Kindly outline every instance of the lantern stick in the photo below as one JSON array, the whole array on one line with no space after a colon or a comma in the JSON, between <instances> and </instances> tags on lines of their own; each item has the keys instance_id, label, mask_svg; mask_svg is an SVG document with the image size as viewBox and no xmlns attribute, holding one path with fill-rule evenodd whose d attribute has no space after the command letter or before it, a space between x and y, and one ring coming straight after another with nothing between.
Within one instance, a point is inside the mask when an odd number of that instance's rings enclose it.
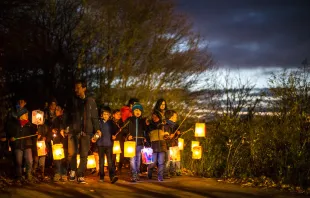
<instances>
[{"instance_id":1,"label":"lantern stick","mask_svg":"<svg viewBox=\"0 0 310 198\"><path fill-rule=\"evenodd\" d=\"M114 135L117 136L122 130L123 129L128 125L130 121L128 120L126 123L126 124L119 128L119 131Z\"/></svg>"},{"instance_id":2,"label":"lantern stick","mask_svg":"<svg viewBox=\"0 0 310 198\"><path fill-rule=\"evenodd\" d=\"M175 135L175 134L183 123L187 118L192 111L193 110L193 106L190 110L181 123L178 127L173 134Z\"/></svg>"},{"instance_id":3,"label":"lantern stick","mask_svg":"<svg viewBox=\"0 0 310 198\"><path fill-rule=\"evenodd\" d=\"M25 136L22 137L14 138L14 142L16 140L23 139L35 136L39 135L37 134L33 135Z\"/></svg>"}]
</instances>

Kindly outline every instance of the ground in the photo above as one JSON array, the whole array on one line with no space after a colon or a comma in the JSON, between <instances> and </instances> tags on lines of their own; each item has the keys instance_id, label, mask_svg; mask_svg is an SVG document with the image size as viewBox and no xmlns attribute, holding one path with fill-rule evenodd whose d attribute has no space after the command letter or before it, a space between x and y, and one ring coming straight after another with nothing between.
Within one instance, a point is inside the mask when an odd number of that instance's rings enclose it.
<instances>
[{"instance_id":1,"label":"ground","mask_svg":"<svg viewBox=\"0 0 310 198\"><path fill-rule=\"evenodd\" d=\"M86 178L87 184L79 184L76 182L69 182L69 181L53 183L54 182L47 182L36 184L29 184L22 187L10 186L0 191L0 197L11 197L38 198L61 197L65 198L82 197L86 198L101 197L124 197L129 198L133 197L140 198L161 197L159 198L167 197L171 198L182 197L199 198L197 197L212 198L247 198L251 197L258 198L273 197L278 198L301 197L307 197L273 189L263 189L247 187L243 188L239 185L235 184L230 184L219 182L215 179L185 176L175 177L167 179L162 182L158 182L155 176L151 181L147 179L146 175L142 175L141 180L136 183L129 182L127 174L123 174L117 183L113 184L110 183L107 176L103 183L99 182L97 176L89 175Z\"/></svg>"}]
</instances>

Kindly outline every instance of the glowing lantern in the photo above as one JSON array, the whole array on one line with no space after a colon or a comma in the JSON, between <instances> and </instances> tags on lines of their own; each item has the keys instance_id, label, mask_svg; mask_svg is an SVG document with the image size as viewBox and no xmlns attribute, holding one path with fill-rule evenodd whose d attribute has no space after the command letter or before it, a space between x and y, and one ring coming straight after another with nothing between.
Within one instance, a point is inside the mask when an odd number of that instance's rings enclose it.
<instances>
[{"instance_id":1,"label":"glowing lantern","mask_svg":"<svg viewBox=\"0 0 310 198\"><path fill-rule=\"evenodd\" d=\"M196 123L195 128L195 137L205 137L205 133L206 129L205 123Z\"/></svg>"},{"instance_id":2,"label":"glowing lantern","mask_svg":"<svg viewBox=\"0 0 310 198\"><path fill-rule=\"evenodd\" d=\"M61 144L55 144L52 146L53 158L55 160L60 160L64 158L65 156L64 157L64 152L63 145Z\"/></svg>"},{"instance_id":3,"label":"glowing lantern","mask_svg":"<svg viewBox=\"0 0 310 198\"><path fill-rule=\"evenodd\" d=\"M134 141L126 141L124 144L124 157L134 157L136 154L136 142Z\"/></svg>"},{"instance_id":4,"label":"glowing lantern","mask_svg":"<svg viewBox=\"0 0 310 198\"><path fill-rule=\"evenodd\" d=\"M170 156L169 154L170 161L171 161L175 162L180 161L180 150L178 146L174 146L176 147L169 147L169 152Z\"/></svg>"},{"instance_id":5,"label":"glowing lantern","mask_svg":"<svg viewBox=\"0 0 310 198\"><path fill-rule=\"evenodd\" d=\"M37 150L38 156L45 156L47 154L46 151L46 146L45 141L37 141Z\"/></svg>"},{"instance_id":6,"label":"glowing lantern","mask_svg":"<svg viewBox=\"0 0 310 198\"><path fill-rule=\"evenodd\" d=\"M87 169L97 168L96 167L96 163L95 156L93 155L88 155L87 162Z\"/></svg>"},{"instance_id":7,"label":"glowing lantern","mask_svg":"<svg viewBox=\"0 0 310 198\"><path fill-rule=\"evenodd\" d=\"M104 166L106 166L107 168L108 164L107 157L105 154L104 159L105 161Z\"/></svg>"},{"instance_id":8,"label":"glowing lantern","mask_svg":"<svg viewBox=\"0 0 310 198\"><path fill-rule=\"evenodd\" d=\"M77 169L79 167L80 161L80 155L78 153L77 158Z\"/></svg>"},{"instance_id":9,"label":"glowing lantern","mask_svg":"<svg viewBox=\"0 0 310 198\"><path fill-rule=\"evenodd\" d=\"M120 154L116 154L116 162L120 162Z\"/></svg>"},{"instance_id":10,"label":"glowing lantern","mask_svg":"<svg viewBox=\"0 0 310 198\"><path fill-rule=\"evenodd\" d=\"M32 123L36 125L43 125L44 123L44 112L39 110L36 110L32 111Z\"/></svg>"},{"instance_id":11,"label":"glowing lantern","mask_svg":"<svg viewBox=\"0 0 310 198\"><path fill-rule=\"evenodd\" d=\"M191 151L193 151L193 148L200 145L199 141L192 141L191 147Z\"/></svg>"},{"instance_id":12,"label":"glowing lantern","mask_svg":"<svg viewBox=\"0 0 310 198\"><path fill-rule=\"evenodd\" d=\"M178 138L178 144L179 150L183 150L184 148L184 139L180 138Z\"/></svg>"},{"instance_id":13,"label":"glowing lantern","mask_svg":"<svg viewBox=\"0 0 310 198\"><path fill-rule=\"evenodd\" d=\"M118 141L114 141L113 148L113 154L117 154L122 153L120 146L120 142Z\"/></svg>"},{"instance_id":14,"label":"glowing lantern","mask_svg":"<svg viewBox=\"0 0 310 198\"><path fill-rule=\"evenodd\" d=\"M192 159L201 159L202 153L202 147L200 146L195 146L193 149L192 155Z\"/></svg>"}]
</instances>

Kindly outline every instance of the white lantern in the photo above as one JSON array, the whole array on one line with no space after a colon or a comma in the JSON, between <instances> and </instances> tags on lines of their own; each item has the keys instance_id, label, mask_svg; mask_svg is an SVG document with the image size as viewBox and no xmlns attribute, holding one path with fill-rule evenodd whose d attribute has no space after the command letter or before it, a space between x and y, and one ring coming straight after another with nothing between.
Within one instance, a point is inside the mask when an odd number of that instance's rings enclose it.
<instances>
[{"instance_id":1,"label":"white lantern","mask_svg":"<svg viewBox=\"0 0 310 198\"><path fill-rule=\"evenodd\" d=\"M195 126L195 137L205 137L206 129L205 123L196 123Z\"/></svg>"},{"instance_id":2,"label":"white lantern","mask_svg":"<svg viewBox=\"0 0 310 198\"><path fill-rule=\"evenodd\" d=\"M36 110L32 111L32 123L36 125L43 125L44 123L44 112L39 110Z\"/></svg>"}]
</instances>

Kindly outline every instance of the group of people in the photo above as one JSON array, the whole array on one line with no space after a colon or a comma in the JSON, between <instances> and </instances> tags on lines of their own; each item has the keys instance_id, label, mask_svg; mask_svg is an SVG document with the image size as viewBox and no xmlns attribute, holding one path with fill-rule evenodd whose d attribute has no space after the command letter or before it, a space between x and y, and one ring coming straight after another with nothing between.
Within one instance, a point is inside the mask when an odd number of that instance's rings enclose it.
<instances>
[{"instance_id":1,"label":"group of people","mask_svg":"<svg viewBox=\"0 0 310 198\"><path fill-rule=\"evenodd\" d=\"M75 81L75 96L62 106L58 104L56 100L51 100L45 113L45 124L37 126L31 123L31 116L26 106L27 102L25 98L19 98L16 110L11 113L7 122L6 131L6 137L12 150L15 167L16 181L21 183L24 179L32 181L33 174L37 174L44 179L44 168L48 162L55 167L54 181L63 181L64 177L68 175L68 180L80 183L86 183L84 175L87 168L87 160L90 150L96 157L98 174L100 183L104 181L105 174L104 167L106 155L108 175L111 183L115 183L118 179L116 172L121 173L126 158L124 156L124 145L125 141L136 141L136 152L135 156L130 158L130 163L131 181L135 182L139 180L141 161L141 150L146 147L151 147L153 151L152 157L153 161L147 167L147 175L150 180L155 167L157 166L158 181L168 178L173 175L181 176L180 166L180 162L169 161L169 147L178 146L178 138L180 134L179 126L176 124L177 120L177 113L173 110L168 110L166 101L162 99L157 100L150 119L142 116L144 111L143 107L136 98L130 99L127 105L120 109L116 109L112 111L110 107L104 106L98 110L97 105L94 99L86 95L87 86L85 81ZM62 144L65 152L65 158L60 160L53 160L51 149L53 144ZM38 156L37 149L37 141L45 141L47 146L48 153L42 156ZM116 156L113 152L113 144L115 140L120 141L121 152L118 164L116 162ZM77 166L77 157L78 153L80 158L80 162ZM25 178L22 177L23 171L22 171L25 166Z\"/></svg>"}]
</instances>

